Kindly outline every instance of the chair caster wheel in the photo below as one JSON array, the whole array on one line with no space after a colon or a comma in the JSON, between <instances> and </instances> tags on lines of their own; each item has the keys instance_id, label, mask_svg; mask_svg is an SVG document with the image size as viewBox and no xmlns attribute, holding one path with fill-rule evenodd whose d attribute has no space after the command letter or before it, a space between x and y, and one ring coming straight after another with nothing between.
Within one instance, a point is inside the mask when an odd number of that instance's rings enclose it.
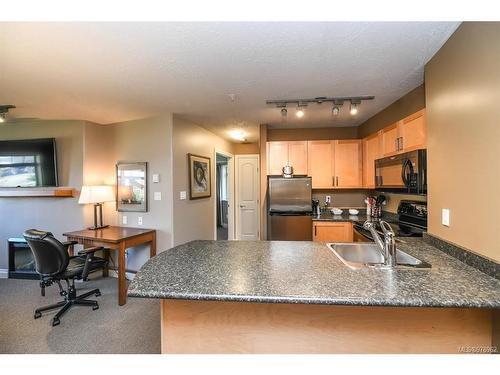
<instances>
[{"instance_id":1,"label":"chair caster wheel","mask_svg":"<svg viewBox=\"0 0 500 375\"><path fill-rule=\"evenodd\" d=\"M52 326L56 326L60 324L60 320L55 318L54 318L52 322Z\"/></svg>"},{"instance_id":2,"label":"chair caster wheel","mask_svg":"<svg viewBox=\"0 0 500 375\"><path fill-rule=\"evenodd\" d=\"M92 310L96 310L99 309L99 304L98 306L97 304L93 306L92 309Z\"/></svg>"},{"instance_id":3,"label":"chair caster wheel","mask_svg":"<svg viewBox=\"0 0 500 375\"><path fill-rule=\"evenodd\" d=\"M99 291L100 292L96 292L95 295L97 297L101 296L101 292Z\"/></svg>"},{"instance_id":4,"label":"chair caster wheel","mask_svg":"<svg viewBox=\"0 0 500 375\"><path fill-rule=\"evenodd\" d=\"M37 319L41 317L42 316L41 312L38 312L38 311L34 313L34 319Z\"/></svg>"}]
</instances>

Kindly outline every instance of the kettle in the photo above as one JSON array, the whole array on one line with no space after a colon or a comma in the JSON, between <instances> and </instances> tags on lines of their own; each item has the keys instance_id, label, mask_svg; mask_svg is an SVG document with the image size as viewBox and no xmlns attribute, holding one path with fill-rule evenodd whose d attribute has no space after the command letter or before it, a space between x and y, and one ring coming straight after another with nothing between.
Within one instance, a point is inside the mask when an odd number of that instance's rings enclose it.
<instances>
[{"instance_id":1,"label":"kettle","mask_svg":"<svg viewBox=\"0 0 500 375\"><path fill-rule=\"evenodd\" d=\"M285 178L292 178L293 176L293 167L288 164L282 168L283 176Z\"/></svg>"}]
</instances>

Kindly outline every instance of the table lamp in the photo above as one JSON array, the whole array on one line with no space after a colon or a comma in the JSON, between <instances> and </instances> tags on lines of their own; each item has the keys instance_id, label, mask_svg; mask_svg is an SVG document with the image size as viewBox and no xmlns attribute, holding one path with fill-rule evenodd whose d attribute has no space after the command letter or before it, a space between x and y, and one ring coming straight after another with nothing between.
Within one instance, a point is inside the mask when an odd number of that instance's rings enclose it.
<instances>
[{"instance_id":1,"label":"table lamp","mask_svg":"<svg viewBox=\"0 0 500 375\"><path fill-rule=\"evenodd\" d=\"M103 225L102 214L102 206L104 202L115 201L115 195L112 186L104 185L99 185L97 186L84 186L82 187L78 203L81 204L94 204L94 226L87 229L93 230L105 228L110 225ZM99 223L98 220L98 216L97 211L99 207Z\"/></svg>"}]
</instances>

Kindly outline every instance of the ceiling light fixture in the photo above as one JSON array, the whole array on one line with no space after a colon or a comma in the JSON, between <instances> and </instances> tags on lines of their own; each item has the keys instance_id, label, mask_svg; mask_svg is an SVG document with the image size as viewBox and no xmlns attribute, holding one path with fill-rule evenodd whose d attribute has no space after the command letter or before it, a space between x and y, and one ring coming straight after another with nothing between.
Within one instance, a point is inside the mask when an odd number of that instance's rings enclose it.
<instances>
[{"instance_id":1,"label":"ceiling light fixture","mask_svg":"<svg viewBox=\"0 0 500 375\"><path fill-rule=\"evenodd\" d=\"M234 129L236 130L231 130L229 133L230 136L235 140L243 142L246 141L246 133L242 130Z\"/></svg>"},{"instance_id":2,"label":"ceiling light fixture","mask_svg":"<svg viewBox=\"0 0 500 375\"><path fill-rule=\"evenodd\" d=\"M14 105L0 105L0 123L4 123L5 122L7 118L7 114L9 110L9 109L16 108Z\"/></svg>"},{"instance_id":3,"label":"ceiling light fixture","mask_svg":"<svg viewBox=\"0 0 500 375\"><path fill-rule=\"evenodd\" d=\"M350 114L353 115L353 116L357 114L359 110L358 108L361 102L360 101L352 100L351 99L350 110Z\"/></svg>"},{"instance_id":4,"label":"ceiling light fixture","mask_svg":"<svg viewBox=\"0 0 500 375\"><path fill-rule=\"evenodd\" d=\"M361 102L365 100L373 100L375 96L354 96L352 97L318 97L306 99L293 99L271 100L267 100L265 104L272 104L279 108L282 116L285 117L287 114L286 106L290 104L296 104L297 106L296 116L301 119L305 114L304 108L310 103L314 103L321 104L325 102L329 102L333 103L332 109L332 113L335 117L340 114L340 109L345 100L351 102L350 109L351 116L358 113Z\"/></svg>"}]
</instances>

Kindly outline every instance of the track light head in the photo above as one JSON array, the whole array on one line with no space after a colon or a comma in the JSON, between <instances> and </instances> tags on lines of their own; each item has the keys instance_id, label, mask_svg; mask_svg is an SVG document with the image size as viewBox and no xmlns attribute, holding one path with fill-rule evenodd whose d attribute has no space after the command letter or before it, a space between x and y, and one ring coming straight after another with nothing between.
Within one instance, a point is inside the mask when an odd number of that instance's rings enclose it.
<instances>
[{"instance_id":1,"label":"track light head","mask_svg":"<svg viewBox=\"0 0 500 375\"><path fill-rule=\"evenodd\" d=\"M360 104L360 101L355 101L351 100L350 109L350 114L352 115L356 115L358 112L358 108Z\"/></svg>"},{"instance_id":2,"label":"track light head","mask_svg":"<svg viewBox=\"0 0 500 375\"><path fill-rule=\"evenodd\" d=\"M332 109L332 113L334 116L338 116L340 111L340 108L336 105L335 106L334 105Z\"/></svg>"},{"instance_id":3,"label":"track light head","mask_svg":"<svg viewBox=\"0 0 500 375\"><path fill-rule=\"evenodd\" d=\"M299 119L300 118L304 117L305 113L304 109L302 108L304 107L297 107L296 115Z\"/></svg>"},{"instance_id":4,"label":"track light head","mask_svg":"<svg viewBox=\"0 0 500 375\"><path fill-rule=\"evenodd\" d=\"M14 105L0 105L0 123L4 123L6 120L9 109L16 108Z\"/></svg>"},{"instance_id":5,"label":"track light head","mask_svg":"<svg viewBox=\"0 0 500 375\"><path fill-rule=\"evenodd\" d=\"M280 112L281 112L281 116L283 117L287 117L287 109L283 107Z\"/></svg>"}]
</instances>

